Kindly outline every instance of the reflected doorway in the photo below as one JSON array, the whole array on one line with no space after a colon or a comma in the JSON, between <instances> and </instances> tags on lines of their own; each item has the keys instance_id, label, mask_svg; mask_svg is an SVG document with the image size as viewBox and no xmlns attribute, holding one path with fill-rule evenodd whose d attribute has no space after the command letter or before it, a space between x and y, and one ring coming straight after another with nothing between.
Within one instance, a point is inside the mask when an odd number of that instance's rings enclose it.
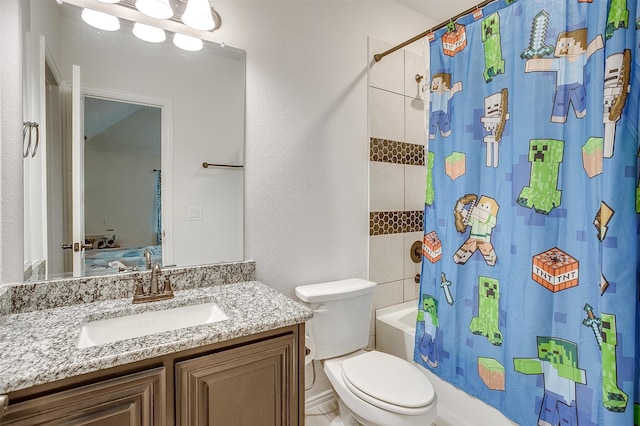
<instances>
[{"instance_id":1,"label":"reflected doorway","mask_svg":"<svg viewBox=\"0 0 640 426\"><path fill-rule=\"evenodd\" d=\"M145 266L144 251L149 249L153 261L161 263L162 259L161 153L162 139L162 109L158 107L96 97L84 96L84 197L85 243L93 246L85 252L85 274L102 273L116 269L135 267L142 270Z\"/></svg>"}]
</instances>

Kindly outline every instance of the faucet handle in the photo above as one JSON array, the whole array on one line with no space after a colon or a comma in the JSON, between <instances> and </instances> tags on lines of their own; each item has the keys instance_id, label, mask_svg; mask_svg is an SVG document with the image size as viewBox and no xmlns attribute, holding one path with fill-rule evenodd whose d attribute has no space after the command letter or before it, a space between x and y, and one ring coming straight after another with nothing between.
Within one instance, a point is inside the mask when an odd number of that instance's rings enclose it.
<instances>
[{"instance_id":1,"label":"faucet handle","mask_svg":"<svg viewBox=\"0 0 640 426\"><path fill-rule=\"evenodd\" d=\"M171 272L167 271L165 277L163 293L173 294L173 290L171 282L171 276L176 275L181 275L185 273L186 271Z\"/></svg>"},{"instance_id":2,"label":"faucet handle","mask_svg":"<svg viewBox=\"0 0 640 426\"><path fill-rule=\"evenodd\" d=\"M142 280L137 279L135 282L136 288L135 287L134 299L137 297L144 296L144 292Z\"/></svg>"},{"instance_id":3,"label":"faucet handle","mask_svg":"<svg viewBox=\"0 0 640 426\"><path fill-rule=\"evenodd\" d=\"M144 294L143 284L142 277L138 274L132 274L132 275L119 278L122 280L134 280L135 285L135 289L134 298L145 295Z\"/></svg>"},{"instance_id":4,"label":"faucet handle","mask_svg":"<svg viewBox=\"0 0 640 426\"><path fill-rule=\"evenodd\" d=\"M170 279L170 275L166 275L164 281L164 286L162 292L162 294L173 295L173 290L172 285Z\"/></svg>"}]
</instances>

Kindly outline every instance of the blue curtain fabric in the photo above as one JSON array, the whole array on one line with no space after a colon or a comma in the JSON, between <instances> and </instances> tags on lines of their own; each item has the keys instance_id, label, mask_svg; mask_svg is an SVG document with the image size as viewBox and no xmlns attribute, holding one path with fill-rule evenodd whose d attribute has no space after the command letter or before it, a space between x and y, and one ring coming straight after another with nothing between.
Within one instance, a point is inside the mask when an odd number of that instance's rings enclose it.
<instances>
[{"instance_id":1,"label":"blue curtain fabric","mask_svg":"<svg viewBox=\"0 0 640 426\"><path fill-rule=\"evenodd\" d=\"M430 36L430 104L427 113L428 150L423 257L414 359L437 375L496 408L521 425L640 425L639 359L638 239L640 206L638 194L638 139L640 75L638 0L500 0Z\"/></svg>"}]
</instances>

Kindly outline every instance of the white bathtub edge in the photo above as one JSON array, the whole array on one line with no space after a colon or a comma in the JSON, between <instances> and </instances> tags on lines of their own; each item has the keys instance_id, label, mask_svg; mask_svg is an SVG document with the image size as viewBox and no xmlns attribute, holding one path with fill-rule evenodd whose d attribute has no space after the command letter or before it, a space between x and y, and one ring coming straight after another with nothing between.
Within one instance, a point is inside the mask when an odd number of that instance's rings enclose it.
<instances>
[{"instance_id":1,"label":"white bathtub edge","mask_svg":"<svg viewBox=\"0 0 640 426\"><path fill-rule=\"evenodd\" d=\"M418 368L429 380L432 384L438 397L438 417L435 423L438 426L474 426L488 424L495 426L512 426L517 424L512 422L496 409L437 376L427 369L413 361L413 352L415 329L399 322L399 318L412 312L417 316L417 308L418 304L416 300L376 310L376 349L397 356L415 364ZM460 410L460 406L464 406L465 410Z\"/></svg>"}]
</instances>

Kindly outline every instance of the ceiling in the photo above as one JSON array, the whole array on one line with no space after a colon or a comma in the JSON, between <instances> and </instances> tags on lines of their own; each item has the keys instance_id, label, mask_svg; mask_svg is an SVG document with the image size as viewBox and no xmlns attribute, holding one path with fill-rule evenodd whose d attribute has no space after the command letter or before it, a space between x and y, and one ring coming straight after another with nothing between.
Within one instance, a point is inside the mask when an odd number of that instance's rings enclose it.
<instances>
[{"instance_id":1,"label":"ceiling","mask_svg":"<svg viewBox=\"0 0 640 426\"><path fill-rule=\"evenodd\" d=\"M480 0L396 0L400 3L424 15L433 20L435 24L437 24L450 18L480 3Z\"/></svg>"}]
</instances>

